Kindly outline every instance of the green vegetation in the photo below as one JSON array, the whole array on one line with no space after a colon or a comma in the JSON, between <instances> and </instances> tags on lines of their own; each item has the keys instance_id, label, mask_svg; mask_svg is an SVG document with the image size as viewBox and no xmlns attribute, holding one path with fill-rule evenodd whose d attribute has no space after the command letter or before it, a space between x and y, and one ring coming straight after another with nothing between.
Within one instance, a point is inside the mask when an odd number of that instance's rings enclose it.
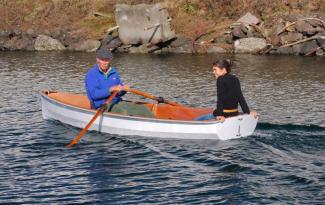
<instances>
[{"instance_id":1,"label":"green vegetation","mask_svg":"<svg viewBox=\"0 0 325 205\"><path fill-rule=\"evenodd\" d=\"M195 15L196 11L196 9L195 5L189 2L185 2L187 3L184 3L182 7L183 11L184 11L189 14L194 15Z\"/></svg>"},{"instance_id":2,"label":"green vegetation","mask_svg":"<svg viewBox=\"0 0 325 205\"><path fill-rule=\"evenodd\" d=\"M283 5L279 5L275 10L274 15L278 17L284 17L288 15L289 13L289 8L286 6L282 4Z\"/></svg>"}]
</instances>

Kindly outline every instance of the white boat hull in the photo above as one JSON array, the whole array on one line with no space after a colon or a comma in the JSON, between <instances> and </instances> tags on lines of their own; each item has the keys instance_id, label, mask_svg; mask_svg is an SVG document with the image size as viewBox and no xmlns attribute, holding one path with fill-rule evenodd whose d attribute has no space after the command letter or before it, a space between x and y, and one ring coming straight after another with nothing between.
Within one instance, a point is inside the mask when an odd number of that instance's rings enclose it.
<instances>
[{"instance_id":1,"label":"white boat hull","mask_svg":"<svg viewBox=\"0 0 325 205\"><path fill-rule=\"evenodd\" d=\"M190 121L170 120L151 118L136 117L116 114L106 112L98 117L89 130L93 130L106 133L125 135L136 135L148 137L168 138L189 139L214 139L225 140L249 136L252 135L256 127L258 119L246 114L228 118L224 122L210 121ZM84 128L94 115L96 111L77 107L61 103L43 94L41 95L42 111L43 119L51 119L80 128Z\"/></svg>"}]
</instances>

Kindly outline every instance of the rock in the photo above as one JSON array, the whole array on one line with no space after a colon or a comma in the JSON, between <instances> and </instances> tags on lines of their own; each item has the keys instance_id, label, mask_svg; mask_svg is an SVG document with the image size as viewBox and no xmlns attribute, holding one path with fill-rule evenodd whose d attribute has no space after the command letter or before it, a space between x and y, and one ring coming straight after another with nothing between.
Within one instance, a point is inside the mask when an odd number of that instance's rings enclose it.
<instances>
[{"instance_id":1,"label":"rock","mask_svg":"<svg viewBox=\"0 0 325 205\"><path fill-rule=\"evenodd\" d=\"M129 53L139 53L139 51L138 47L130 47L129 49Z\"/></svg>"},{"instance_id":2,"label":"rock","mask_svg":"<svg viewBox=\"0 0 325 205\"><path fill-rule=\"evenodd\" d=\"M131 47L129 50L130 53L148 53L149 52L149 48L148 50L147 46L143 45L141 45L137 47Z\"/></svg>"},{"instance_id":3,"label":"rock","mask_svg":"<svg viewBox=\"0 0 325 205\"><path fill-rule=\"evenodd\" d=\"M306 6L307 3L308 5L308 0L297 0L293 1L290 1L288 4L291 8L296 9L300 9Z\"/></svg>"},{"instance_id":4,"label":"rock","mask_svg":"<svg viewBox=\"0 0 325 205\"><path fill-rule=\"evenodd\" d=\"M170 47L168 50L173 53L192 53L194 50L192 42L189 38L182 36L178 36L175 40L171 42Z\"/></svg>"},{"instance_id":5,"label":"rock","mask_svg":"<svg viewBox=\"0 0 325 205\"><path fill-rule=\"evenodd\" d=\"M123 45L117 48L116 49L115 51L117 52L124 53L128 53L130 48L132 47L129 45Z\"/></svg>"},{"instance_id":6,"label":"rock","mask_svg":"<svg viewBox=\"0 0 325 205\"><path fill-rule=\"evenodd\" d=\"M11 38L10 39L8 38L4 41L2 42L2 46L0 43L1 50L7 50L11 51L18 50L27 50L29 51L34 50L33 47L34 40L27 37L27 35L23 35L19 36L14 36Z\"/></svg>"},{"instance_id":7,"label":"rock","mask_svg":"<svg viewBox=\"0 0 325 205\"><path fill-rule=\"evenodd\" d=\"M280 38L282 46L283 45L294 42L298 41L303 39L303 35L301 33L295 32L290 32L286 35L282 35Z\"/></svg>"},{"instance_id":8,"label":"rock","mask_svg":"<svg viewBox=\"0 0 325 205\"><path fill-rule=\"evenodd\" d=\"M235 41L234 44L235 53L256 53L261 50L264 49L267 45L266 40L262 38L244 38Z\"/></svg>"},{"instance_id":9,"label":"rock","mask_svg":"<svg viewBox=\"0 0 325 205\"><path fill-rule=\"evenodd\" d=\"M47 29L45 29L44 31L43 29L42 35L51 36L51 32Z\"/></svg>"},{"instance_id":10,"label":"rock","mask_svg":"<svg viewBox=\"0 0 325 205\"><path fill-rule=\"evenodd\" d=\"M231 33L229 34L225 34L224 39L225 37L225 42L229 44L232 44L233 42L233 37Z\"/></svg>"},{"instance_id":11,"label":"rock","mask_svg":"<svg viewBox=\"0 0 325 205\"><path fill-rule=\"evenodd\" d=\"M298 20L297 16L292 14L289 14L286 18L286 20L290 22L294 22Z\"/></svg>"},{"instance_id":12,"label":"rock","mask_svg":"<svg viewBox=\"0 0 325 205\"><path fill-rule=\"evenodd\" d=\"M27 35L33 38L36 38L37 36L36 32L31 28L29 28L26 32Z\"/></svg>"},{"instance_id":13,"label":"rock","mask_svg":"<svg viewBox=\"0 0 325 205\"><path fill-rule=\"evenodd\" d=\"M277 35L283 28L285 25L284 21L282 20L284 19L278 19L274 26L272 27L273 33L272 31L273 35Z\"/></svg>"},{"instance_id":14,"label":"rock","mask_svg":"<svg viewBox=\"0 0 325 205\"><path fill-rule=\"evenodd\" d=\"M65 30L61 30L60 35L60 36L55 39L57 39L66 47L67 47L74 44L79 42L81 40L77 39L72 38L72 37L69 32Z\"/></svg>"},{"instance_id":15,"label":"rock","mask_svg":"<svg viewBox=\"0 0 325 205\"><path fill-rule=\"evenodd\" d=\"M249 12L247 13L238 20L236 21L239 23L254 24L256 25L257 24L261 21L260 20Z\"/></svg>"},{"instance_id":16,"label":"rock","mask_svg":"<svg viewBox=\"0 0 325 205\"><path fill-rule=\"evenodd\" d=\"M305 21L300 20L295 24L295 28L297 31L306 35L314 35L317 31L313 28L314 27Z\"/></svg>"},{"instance_id":17,"label":"rock","mask_svg":"<svg viewBox=\"0 0 325 205\"><path fill-rule=\"evenodd\" d=\"M161 49L159 46L155 45L151 45L146 49L148 49L148 53L156 53L160 51Z\"/></svg>"},{"instance_id":18,"label":"rock","mask_svg":"<svg viewBox=\"0 0 325 205\"><path fill-rule=\"evenodd\" d=\"M292 47L292 54L296 55L300 55L301 50L302 46L302 44L297 44L293 46Z\"/></svg>"},{"instance_id":19,"label":"rock","mask_svg":"<svg viewBox=\"0 0 325 205\"><path fill-rule=\"evenodd\" d=\"M9 37L10 33L8 30L1 30L0 33L0 37L4 37L5 38Z\"/></svg>"},{"instance_id":20,"label":"rock","mask_svg":"<svg viewBox=\"0 0 325 205\"><path fill-rule=\"evenodd\" d=\"M7 49L5 45L8 39L7 37L1 37L0 35L0 51L6 51Z\"/></svg>"},{"instance_id":21,"label":"rock","mask_svg":"<svg viewBox=\"0 0 325 205\"><path fill-rule=\"evenodd\" d=\"M317 38L317 42L319 46L325 49L325 34L324 36L320 36Z\"/></svg>"},{"instance_id":22,"label":"rock","mask_svg":"<svg viewBox=\"0 0 325 205\"><path fill-rule=\"evenodd\" d=\"M14 35L17 36L22 35L22 31L19 29L14 29L13 32Z\"/></svg>"},{"instance_id":23,"label":"rock","mask_svg":"<svg viewBox=\"0 0 325 205\"><path fill-rule=\"evenodd\" d=\"M318 56L324 56L325 54L324 50L322 49L317 49L316 54Z\"/></svg>"},{"instance_id":24,"label":"rock","mask_svg":"<svg viewBox=\"0 0 325 205\"><path fill-rule=\"evenodd\" d=\"M279 47L275 52L275 54L282 54L287 55L295 53L293 52L293 48L291 47Z\"/></svg>"},{"instance_id":25,"label":"rock","mask_svg":"<svg viewBox=\"0 0 325 205\"><path fill-rule=\"evenodd\" d=\"M244 34L248 34L246 33L250 30L249 27L251 26L246 26L243 22L241 25L240 23L240 28Z\"/></svg>"},{"instance_id":26,"label":"rock","mask_svg":"<svg viewBox=\"0 0 325 205\"><path fill-rule=\"evenodd\" d=\"M170 24L169 15L166 8L165 10L159 3L152 5L143 4L131 5L121 4L117 4L115 10L115 16L116 22L119 27L119 37L124 45L128 45L145 44L150 43L155 44L167 41L175 37L175 32L171 29Z\"/></svg>"},{"instance_id":27,"label":"rock","mask_svg":"<svg viewBox=\"0 0 325 205\"><path fill-rule=\"evenodd\" d=\"M279 36L277 35L272 35L271 37L270 35L270 40L272 45L276 46L280 45L281 40Z\"/></svg>"},{"instance_id":28,"label":"rock","mask_svg":"<svg viewBox=\"0 0 325 205\"><path fill-rule=\"evenodd\" d=\"M308 41L303 43L301 47L300 54L305 55L310 53L314 51L316 52L316 49L319 47L316 41L317 40L311 40L313 41Z\"/></svg>"},{"instance_id":29,"label":"rock","mask_svg":"<svg viewBox=\"0 0 325 205\"><path fill-rule=\"evenodd\" d=\"M65 47L57 40L45 35L38 35L38 36L35 41L34 47L36 51L42 51L59 50L65 50Z\"/></svg>"},{"instance_id":30,"label":"rock","mask_svg":"<svg viewBox=\"0 0 325 205\"><path fill-rule=\"evenodd\" d=\"M95 51L100 47L100 41L96 40L89 39L87 40L83 40L78 43L74 46L73 50L78 51L94 52Z\"/></svg>"},{"instance_id":31,"label":"rock","mask_svg":"<svg viewBox=\"0 0 325 205\"><path fill-rule=\"evenodd\" d=\"M158 50L160 50L160 48L159 47L154 45L154 46L147 47L146 45L141 45L137 47L130 47L129 49L129 53L152 53Z\"/></svg>"},{"instance_id":32,"label":"rock","mask_svg":"<svg viewBox=\"0 0 325 205\"><path fill-rule=\"evenodd\" d=\"M186 45L191 45L192 47L192 43L191 39L190 39L186 37L181 35L182 36L179 36L174 40L170 43L170 46L174 48L177 47L185 46Z\"/></svg>"},{"instance_id":33,"label":"rock","mask_svg":"<svg viewBox=\"0 0 325 205\"><path fill-rule=\"evenodd\" d=\"M310 19L312 20L307 20L307 22L311 25L315 27L322 27L323 25L324 24L320 21L315 19Z\"/></svg>"},{"instance_id":34,"label":"rock","mask_svg":"<svg viewBox=\"0 0 325 205\"><path fill-rule=\"evenodd\" d=\"M105 49L114 50L121 46L123 44L121 40L120 40L118 36L108 35L101 41L101 45L100 48L104 47Z\"/></svg>"},{"instance_id":35,"label":"rock","mask_svg":"<svg viewBox=\"0 0 325 205\"><path fill-rule=\"evenodd\" d=\"M234 38L235 39L243 38L247 37L245 33L244 33L240 27L235 27L232 31L232 35Z\"/></svg>"},{"instance_id":36,"label":"rock","mask_svg":"<svg viewBox=\"0 0 325 205\"><path fill-rule=\"evenodd\" d=\"M193 53L194 51L194 49L192 45L187 45L183 46L177 47L172 47L168 48L168 52L173 53Z\"/></svg>"},{"instance_id":37,"label":"rock","mask_svg":"<svg viewBox=\"0 0 325 205\"><path fill-rule=\"evenodd\" d=\"M226 53L227 52L224 48L216 46L212 46L208 48L207 48L206 52L209 53Z\"/></svg>"},{"instance_id":38,"label":"rock","mask_svg":"<svg viewBox=\"0 0 325 205\"><path fill-rule=\"evenodd\" d=\"M61 37L62 33L61 29L59 28L57 28L52 31L50 36L55 39L59 39Z\"/></svg>"}]
</instances>

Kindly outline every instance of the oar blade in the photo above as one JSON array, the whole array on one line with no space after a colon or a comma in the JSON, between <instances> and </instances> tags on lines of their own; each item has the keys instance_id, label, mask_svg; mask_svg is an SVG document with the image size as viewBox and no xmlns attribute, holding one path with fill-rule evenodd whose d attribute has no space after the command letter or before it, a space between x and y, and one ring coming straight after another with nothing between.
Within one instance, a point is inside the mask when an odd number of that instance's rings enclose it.
<instances>
[{"instance_id":1,"label":"oar blade","mask_svg":"<svg viewBox=\"0 0 325 205\"><path fill-rule=\"evenodd\" d=\"M94 115L90 121L83 129L67 146L69 148L73 147L76 143L77 144L80 140L85 134L97 118L100 115L105 111L107 106L117 94L118 93L117 91L113 93L105 102L97 111L95 115Z\"/></svg>"}]
</instances>

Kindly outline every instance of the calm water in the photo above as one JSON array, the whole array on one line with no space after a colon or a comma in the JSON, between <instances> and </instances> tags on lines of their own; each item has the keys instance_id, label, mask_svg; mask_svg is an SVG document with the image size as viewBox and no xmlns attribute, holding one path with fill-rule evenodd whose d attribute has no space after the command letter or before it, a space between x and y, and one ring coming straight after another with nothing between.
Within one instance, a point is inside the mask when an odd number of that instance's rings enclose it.
<instances>
[{"instance_id":1,"label":"calm water","mask_svg":"<svg viewBox=\"0 0 325 205\"><path fill-rule=\"evenodd\" d=\"M94 62L94 53L0 53L0 204L66 204L77 203L102 204L325 204L325 58L306 58L282 56L256 56L246 55L234 56L200 55L116 55L115 62L125 82L141 90L189 105L211 107L215 106L215 80L212 75L210 66L212 61L217 58L228 57L236 61L237 68L232 71L241 79L243 92L251 108L257 110L261 115L260 122L253 136L241 139L226 141L196 140L170 140L102 134L90 132L85 136L79 145L70 150L64 147L81 130L76 128L53 121L42 120L39 91L45 89L84 93L83 77L87 70ZM131 94L127 98L135 98Z\"/></svg>"}]
</instances>

